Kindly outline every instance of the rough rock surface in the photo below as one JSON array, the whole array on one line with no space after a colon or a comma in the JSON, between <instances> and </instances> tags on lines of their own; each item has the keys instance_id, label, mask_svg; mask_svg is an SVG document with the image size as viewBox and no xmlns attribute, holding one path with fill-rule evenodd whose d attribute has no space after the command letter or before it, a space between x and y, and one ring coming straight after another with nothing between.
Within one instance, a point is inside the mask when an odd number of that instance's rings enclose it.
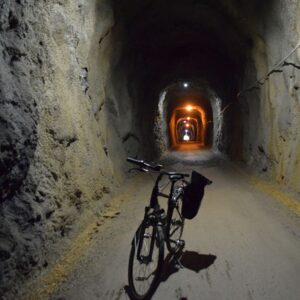
<instances>
[{"instance_id":1,"label":"rough rock surface","mask_svg":"<svg viewBox=\"0 0 300 300\"><path fill-rule=\"evenodd\" d=\"M249 62L244 87L239 99L242 108L243 144L242 155L247 164L257 171L265 174L279 183L295 191L300 193L300 184L299 180L300 172L300 61L300 2L293 0L287 1L273 1L267 15L262 19L257 21L257 30L253 37L254 43L252 53L253 68Z\"/></svg>"},{"instance_id":2,"label":"rough rock surface","mask_svg":"<svg viewBox=\"0 0 300 300\"><path fill-rule=\"evenodd\" d=\"M32 271L46 268L66 242L62 240L78 227L80 222L75 222L90 208L102 209L104 197L120 179L120 173L116 174L115 169L124 156L121 145L122 141L115 128L110 125L111 115L107 104L109 96L105 90L109 77L112 58L117 59L116 50L111 48L111 30L114 24L113 12L109 1L53 1L13 0L0 2L0 106L0 140L1 144L0 165L0 294L17 292L18 283L32 275ZM110 139L111 135L116 136L111 147ZM49 258L50 248L52 252Z\"/></svg>"}]
</instances>

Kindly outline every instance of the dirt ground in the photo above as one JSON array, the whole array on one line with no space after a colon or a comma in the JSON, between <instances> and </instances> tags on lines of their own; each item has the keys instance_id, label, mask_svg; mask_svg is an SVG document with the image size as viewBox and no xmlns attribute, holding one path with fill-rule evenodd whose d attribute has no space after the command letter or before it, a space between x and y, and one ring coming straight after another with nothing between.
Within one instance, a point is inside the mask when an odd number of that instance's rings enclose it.
<instances>
[{"instance_id":1,"label":"dirt ground","mask_svg":"<svg viewBox=\"0 0 300 300\"><path fill-rule=\"evenodd\" d=\"M228 162L208 152L173 152L162 158L166 168L171 170L186 171L197 170L214 182L208 186L198 215L195 219L186 221L183 237L186 243L183 261L184 268L177 271L170 269L164 276L153 298L154 300L189 299L223 300L242 299L264 299L277 300L281 299L298 300L300 293L300 231L299 202L295 199L294 209L285 205L269 194L256 188L249 176ZM143 216L144 207L147 203L153 182L150 174L129 175L128 180L117 200L108 210L102 221L97 223L86 240L78 240L74 247L84 247L77 254L77 260L72 261L59 284L53 282L52 294L42 299L60 300L129 299L124 288L127 284L127 270L131 239Z\"/></svg>"}]
</instances>

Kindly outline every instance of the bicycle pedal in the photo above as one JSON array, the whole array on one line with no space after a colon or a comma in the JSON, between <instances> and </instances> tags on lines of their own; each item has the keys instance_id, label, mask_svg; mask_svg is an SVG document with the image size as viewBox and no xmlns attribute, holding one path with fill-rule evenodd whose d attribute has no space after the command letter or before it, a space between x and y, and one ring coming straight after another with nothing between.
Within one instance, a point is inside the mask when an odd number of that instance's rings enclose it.
<instances>
[{"instance_id":1,"label":"bicycle pedal","mask_svg":"<svg viewBox=\"0 0 300 300\"><path fill-rule=\"evenodd\" d=\"M180 259L182 258L177 258L175 257L173 261L173 266L176 270L183 269L184 269L184 267L181 262Z\"/></svg>"},{"instance_id":2,"label":"bicycle pedal","mask_svg":"<svg viewBox=\"0 0 300 300\"><path fill-rule=\"evenodd\" d=\"M179 248L182 249L185 247L185 241L183 240L177 240L176 243Z\"/></svg>"}]
</instances>

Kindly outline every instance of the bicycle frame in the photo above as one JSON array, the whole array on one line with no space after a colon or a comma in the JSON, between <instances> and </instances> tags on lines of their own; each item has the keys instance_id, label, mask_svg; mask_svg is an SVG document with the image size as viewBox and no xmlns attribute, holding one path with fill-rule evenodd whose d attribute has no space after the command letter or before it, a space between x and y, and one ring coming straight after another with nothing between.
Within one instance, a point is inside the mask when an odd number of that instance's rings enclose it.
<instances>
[{"instance_id":1,"label":"bicycle frame","mask_svg":"<svg viewBox=\"0 0 300 300\"><path fill-rule=\"evenodd\" d=\"M154 209L154 211L158 211L160 208L160 206L158 202L158 197L160 196L168 199L168 206L170 203L171 205L174 188L175 183L177 180L170 179L171 181L171 186L170 190L169 195L162 193L159 191L159 187L158 185L163 176L167 175L168 177L169 175L169 173L163 172L161 172L157 178L154 186L152 192L150 200L150 208Z\"/></svg>"},{"instance_id":2,"label":"bicycle frame","mask_svg":"<svg viewBox=\"0 0 300 300\"><path fill-rule=\"evenodd\" d=\"M159 183L164 175L170 175L167 173L161 172L157 178L154 186L152 190L150 201L150 206L145 207L144 220L140 228L139 237L139 244L137 252L137 258L138 260L147 264L152 261L153 247L154 249L155 235L158 233L154 230L157 225L162 227L166 225L162 220L161 215L163 213L160 209L160 206L158 201L158 197L160 196L168 199L168 206L174 206L176 202L176 199L173 199L174 187L176 180L171 179L171 185L169 195L159 192ZM145 227L150 224L153 225L153 233L151 238L151 242L148 256L142 256L141 251L143 243L145 236ZM164 237L164 241L167 237L165 236L165 232L163 229ZM149 214L150 209L153 209L153 213Z\"/></svg>"}]
</instances>

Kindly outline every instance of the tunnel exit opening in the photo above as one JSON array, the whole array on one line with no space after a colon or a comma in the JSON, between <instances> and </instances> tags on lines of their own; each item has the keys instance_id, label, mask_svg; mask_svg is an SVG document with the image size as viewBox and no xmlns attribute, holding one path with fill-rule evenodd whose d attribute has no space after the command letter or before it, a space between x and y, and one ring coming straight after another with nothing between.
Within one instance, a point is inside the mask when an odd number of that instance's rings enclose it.
<instances>
[{"instance_id":1,"label":"tunnel exit opening","mask_svg":"<svg viewBox=\"0 0 300 300\"><path fill-rule=\"evenodd\" d=\"M160 94L155 125L155 130L157 145L161 153L167 150L176 150L181 151L183 150L206 149L218 150L223 134L223 123L221 111L222 101L209 86L208 83L197 79L198 80L178 81L173 83L164 88Z\"/></svg>"},{"instance_id":2,"label":"tunnel exit opening","mask_svg":"<svg viewBox=\"0 0 300 300\"><path fill-rule=\"evenodd\" d=\"M170 146L173 148L184 145L192 145L196 144L200 147L204 147L207 143L206 139L207 135L206 131L207 127L206 125L207 121L206 111L201 107L197 105L192 105L188 104L183 106L177 107L172 111L171 116L169 123L169 135L171 139ZM188 148L187 146L184 147Z\"/></svg>"},{"instance_id":3,"label":"tunnel exit opening","mask_svg":"<svg viewBox=\"0 0 300 300\"><path fill-rule=\"evenodd\" d=\"M203 128L202 124L202 120L198 121L198 119L189 117L185 117L187 118L180 118L176 123L176 139L177 143L187 143L194 142L196 143L201 141L201 136L202 138L201 132Z\"/></svg>"}]
</instances>

